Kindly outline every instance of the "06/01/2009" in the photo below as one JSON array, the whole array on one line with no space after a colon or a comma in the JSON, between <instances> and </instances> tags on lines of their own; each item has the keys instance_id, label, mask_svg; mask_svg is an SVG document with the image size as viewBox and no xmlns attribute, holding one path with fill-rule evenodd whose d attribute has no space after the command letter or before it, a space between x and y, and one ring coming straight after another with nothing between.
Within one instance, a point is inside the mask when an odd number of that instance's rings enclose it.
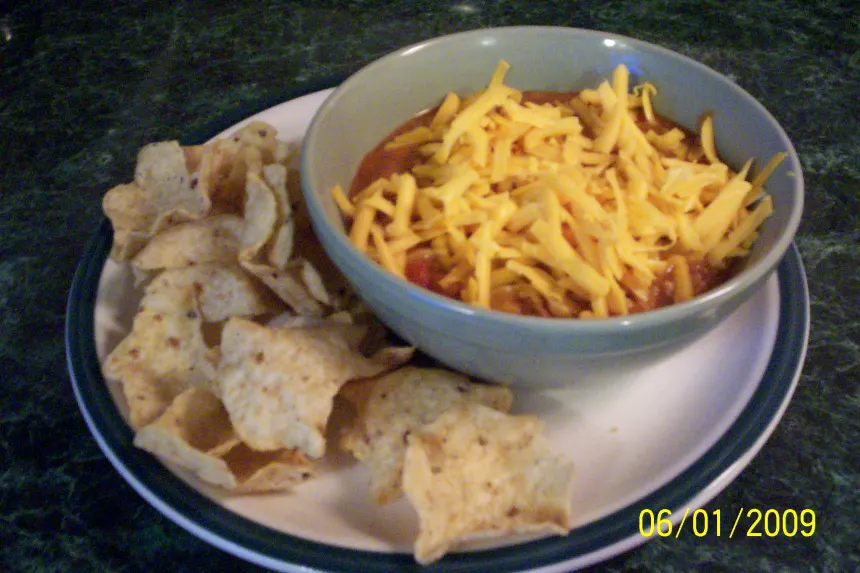
<instances>
[{"instance_id":1,"label":"06/01/2009","mask_svg":"<svg viewBox=\"0 0 860 573\"><path fill-rule=\"evenodd\" d=\"M816 515L814 510L810 509L795 510L790 508L781 511L774 509L745 508L741 507L734 515L728 535L729 539L736 535L748 537L775 537L779 536L792 537L798 535L809 537L814 534L816 527ZM687 507L680 519L672 519L673 513L670 509L643 509L639 515L639 533L644 537L649 538L654 536L679 538L684 527L689 522L689 530L697 537L703 537L710 534L720 537L724 534L722 525L723 513L719 508L710 512L703 509L692 510Z\"/></svg>"}]
</instances>

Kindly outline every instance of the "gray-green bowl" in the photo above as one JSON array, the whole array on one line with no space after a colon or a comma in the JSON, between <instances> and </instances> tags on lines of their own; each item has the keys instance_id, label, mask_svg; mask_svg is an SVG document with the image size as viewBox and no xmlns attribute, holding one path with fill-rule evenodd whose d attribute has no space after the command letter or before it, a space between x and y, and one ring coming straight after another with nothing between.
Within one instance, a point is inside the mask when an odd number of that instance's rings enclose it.
<instances>
[{"instance_id":1,"label":"gray-green bowl","mask_svg":"<svg viewBox=\"0 0 860 573\"><path fill-rule=\"evenodd\" d=\"M470 375L514 385L557 386L592 380L606 381L666 356L711 330L763 285L788 249L799 224L803 205L803 182L799 159L786 134L769 112L742 88L704 65L666 49L637 40L601 32L555 27L513 27L481 30L445 36L403 48L368 65L339 86L317 111L304 141L301 164L302 187L316 233L331 258L378 317L401 336L441 362ZM628 317L588 320L527 317L482 310L436 294L393 276L357 250L349 241L330 190L336 183L348 187L362 158L393 129L420 112L438 104L448 91L469 94L484 87L500 58L512 63L505 83L520 89L571 90L594 87L622 62L631 70L631 85L646 80L658 86L655 110L691 130L704 112L713 112L717 148L722 158L735 169L752 156L760 159L760 166L778 152L788 153L785 161L769 179L766 189L774 201L774 213L764 224L743 270L728 282L688 302Z\"/></svg>"}]
</instances>

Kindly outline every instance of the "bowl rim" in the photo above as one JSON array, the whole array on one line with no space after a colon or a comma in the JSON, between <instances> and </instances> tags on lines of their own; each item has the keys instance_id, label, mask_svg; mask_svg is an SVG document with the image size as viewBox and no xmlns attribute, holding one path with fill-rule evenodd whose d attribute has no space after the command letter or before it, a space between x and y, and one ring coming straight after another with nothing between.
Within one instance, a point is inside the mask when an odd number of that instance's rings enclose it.
<instances>
[{"instance_id":1,"label":"bowl rim","mask_svg":"<svg viewBox=\"0 0 860 573\"><path fill-rule=\"evenodd\" d=\"M379 282L382 288L401 289L411 300L433 305L435 311L452 317L483 321L486 327L523 328L544 333L576 333L602 335L651 329L705 312L732 298L733 293L755 290L750 287L760 284L773 272L788 250L799 227L804 205L804 179L798 154L786 132L766 107L742 87L714 69L685 55L652 43L622 35L597 30L559 26L509 26L478 29L432 37L400 48L372 61L352 74L329 95L315 113L302 144L300 167L302 193L311 216L312 224L318 236L327 235L334 240L336 249L354 263L366 268L375 282ZM396 276L371 260L351 243L345 233L327 223L325 213L318 197L311 184L312 156L306 151L315 145L320 124L328 113L352 88L392 61L449 43L471 38L532 33L541 39L552 33L573 39L586 38L620 41L642 51L649 51L687 67L693 67L733 90L759 113L774 130L786 152L786 164L793 176L794 199L789 209L789 218L781 229L773 246L763 257L722 284L687 301L631 315L590 319L571 319L522 315L484 309L436 293Z\"/></svg>"}]
</instances>

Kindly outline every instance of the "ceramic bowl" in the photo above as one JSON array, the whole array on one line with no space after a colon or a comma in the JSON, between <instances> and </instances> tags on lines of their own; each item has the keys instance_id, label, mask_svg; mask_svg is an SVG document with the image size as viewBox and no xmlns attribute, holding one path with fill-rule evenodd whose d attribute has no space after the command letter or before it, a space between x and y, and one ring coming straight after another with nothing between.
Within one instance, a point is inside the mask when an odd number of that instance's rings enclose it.
<instances>
[{"instance_id":1,"label":"ceramic bowl","mask_svg":"<svg viewBox=\"0 0 860 573\"><path fill-rule=\"evenodd\" d=\"M398 50L366 66L344 82L328 97L313 119L303 145L301 165L302 188L316 232L328 254L377 316L399 335L444 364L473 376L513 385L554 386L582 383L585 379L606 381L643 367L707 333L763 285L788 249L799 224L803 203L803 183L799 160L788 137L769 112L748 93L725 77L694 60L652 44L603 32L551 27L514 27L479 30L436 38ZM646 80L657 86L656 112L692 130L704 112L713 113L717 148L724 161L736 169L749 157L759 158L761 165L780 151L788 157L770 178L766 190L773 197L774 213L766 221L742 271L728 282L687 302L631 316L589 320L528 317L483 310L430 292L392 275L356 249L349 241L339 212L329 192L336 183L347 189L361 160L392 130L422 111L437 105L449 90L465 95L483 88L501 58L512 64L505 82L515 88L568 91L597 86L621 62L631 71L631 86Z\"/></svg>"}]
</instances>

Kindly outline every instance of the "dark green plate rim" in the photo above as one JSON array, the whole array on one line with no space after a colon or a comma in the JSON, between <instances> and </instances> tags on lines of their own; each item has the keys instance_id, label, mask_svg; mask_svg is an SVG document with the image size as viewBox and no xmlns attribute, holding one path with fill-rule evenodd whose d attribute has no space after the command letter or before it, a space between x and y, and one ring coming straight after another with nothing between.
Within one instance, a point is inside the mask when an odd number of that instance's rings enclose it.
<instances>
[{"instance_id":1,"label":"dark green plate rim","mask_svg":"<svg viewBox=\"0 0 860 573\"><path fill-rule=\"evenodd\" d=\"M91 431L107 457L136 490L166 516L195 535L227 551L255 563L285 571L315 572L360 571L367 573L399 572L450 573L482 572L503 573L528 570L587 560L589 555L623 543L628 545L639 536L639 514L643 509L683 508L706 488L712 487L732 465L751 461L743 458L769 436L792 396L804 361L809 329L809 303L806 279L799 253L793 244L777 269L780 298L777 337L765 374L744 410L724 435L695 463L664 486L640 500L608 516L578 528L565 537L554 537L498 549L451 554L429 566L418 566L411 555L361 551L331 546L282 533L231 512L186 484L152 456L132 446L133 435L116 406L101 373L95 345L94 312L99 279L112 244L112 231L108 219L103 220L93 235L78 266L69 295L66 322L66 353L71 380L80 409ZM279 96L258 102L252 110L244 108L214 122L188 143L200 143L247 117L280 103L336 85L344 78L340 77L302 85Z\"/></svg>"}]
</instances>

